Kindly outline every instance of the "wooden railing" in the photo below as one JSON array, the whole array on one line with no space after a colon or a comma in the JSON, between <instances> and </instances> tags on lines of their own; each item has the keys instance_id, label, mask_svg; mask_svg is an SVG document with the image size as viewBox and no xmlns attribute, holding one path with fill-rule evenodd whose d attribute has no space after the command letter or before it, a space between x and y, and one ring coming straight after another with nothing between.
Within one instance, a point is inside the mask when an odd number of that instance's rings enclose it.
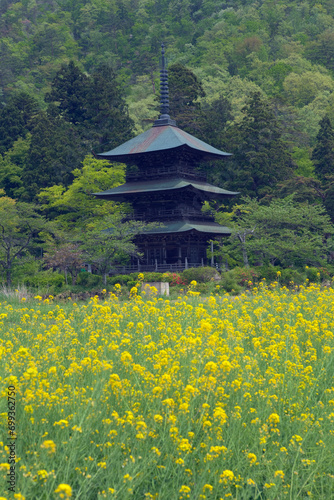
<instances>
[{"instance_id":1,"label":"wooden railing","mask_svg":"<svg viewBox=\"0 0 334 500\"><path fill-rule=\"evenodd\" d=\"M155 263L157 264L146 265L142 264L126 266L120 266L112 270L109 274L128 274L134 272L169 272L167 271L173 272L182 271L189 268L199 267L203 267L205 265L202 263L191 263L187 264L183 263L179 264L175 263L176 264L161 264Z\"/></svg>"},{"instance_id":2,"label":"wooden railing","mask_svg":"<svg viewBox=\"0 0 334 500\"><path fill-rule=\"evenodd\" d=\"M183 167L164 167L160 166L151 170L141 170L133 172L129 171L126 175L126 180L129 182L136 180L141 181L148 179L151 179L165 177L170 177L175 176L189 178L199 181L206 182L207 178L206 174Z\"/></svg>"},{"instance_id":3,"label":"wooden railing","mask_svg":"<svg viewBox=\"0 0 334 500\"><path fill-rule=\"evenodd\" d=\"M133 212L128 214L124 214L125 219L144 220L154 220L162 218L166 219L170 217L194 217L199 220L206 221L212 221L212 217L204 214L200 211L192 208L188 209L162 209L154 211L140 212Z\"/></svg>"}]
</instances>

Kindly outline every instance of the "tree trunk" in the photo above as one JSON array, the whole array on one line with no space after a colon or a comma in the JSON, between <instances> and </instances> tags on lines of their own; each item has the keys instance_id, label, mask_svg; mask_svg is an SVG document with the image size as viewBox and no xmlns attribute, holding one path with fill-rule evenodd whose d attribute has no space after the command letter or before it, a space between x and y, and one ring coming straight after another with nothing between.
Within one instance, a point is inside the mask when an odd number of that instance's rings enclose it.
<instances>
[{"instance_id":1,"label":"tree trunk","mask_svg":"<svg viewBox=\"0 0 334 500\"><path fill-rule=\"evenodd\" d=\"M11 268L9 267L7 267L6 272L6 280L8 288L12 287L11 286Z\"/></svg>"},{"instance_id":2,"label":"tree trunk","mask_svg":"<svg viewBox=\"0 0 334 500\"><path fill-rule=\"evenodd\" d=\"M247 268L249 267L248 255L247 254L246 248L244 244L242 244L242 250L244 266Z\"/></svg>"},{"instance_id":3,"label":"tree trunk","mask_svg":"<svg viewBox=\"0 0 334 500\"><path fill-rule=\"evenodd\" d=\"M243 257L243 262L245 267L248 268L249 266L249 264L247 252L245 242L246 238L245 234L238 234L239 241L241 242L242 253Z\"/></svg>"}]
</instances>

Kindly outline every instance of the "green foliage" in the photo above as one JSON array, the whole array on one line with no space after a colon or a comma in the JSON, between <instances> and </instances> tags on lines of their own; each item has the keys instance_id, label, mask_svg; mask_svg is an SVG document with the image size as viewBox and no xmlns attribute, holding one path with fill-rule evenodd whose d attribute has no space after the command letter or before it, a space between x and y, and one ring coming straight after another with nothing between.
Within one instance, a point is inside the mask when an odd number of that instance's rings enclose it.
<instances>
[{"instance_id":1,"label":"green foliage","mask_svg":"<svg viewBox=\"0 0 334 500\"><path fill-rule=\"evenodd\" d=\"M76 168L80 168L80 157L83 157L83 151L79 136L72 126L64 121L62 118L57 118L45 113L40 113L34 120L33 124L31 141L26 164L22 176L22 180L25 186L26 197L25 201L33 201L39 191L43 188L49 187L58 184L68 187L73 181L73 176L72 171Z\"/></svg>"},{"instance_id":2,"label":"green foliage","mask_svg":"<svg viewBox=\"0 0 334 500\"><path fill-rule=\"evenodd\" d=\"M47 221L40 214L35 206L31 204L17 202L13 199L6 196L1 196L1 189L0 191L0 267L5 271L7 285L11 286L13 268L22 257L29 254L36 246L40 247L44 240L46 232L51 229Z\"/></svg>"},{"instance_id":3,"label":"green foliage","mask_svg":"<svg viewBox=\"0 0 334 500\"><path fill-rule=\"evenodd\" d=\"M252 262L259 264L278 264L284 267L320 264L328 258L332 247L332 237L334 230L329 217L322 206L294 202L292 195L284 199L274 199L267 205L263 205L254 199L246 198L244 205L235 205L231 212L223 212L216 214L216 220L220 223L229 226L232 231L231 242L238 242L243 258L243 263L247 268L250 258Z\"/></svg>"},{"instance_id":4,"label":"green foliage","mask_svg":"<svg viewBox=\"0 0 334 500\"><path fill-rule=\"evenodd\" d=\"M303 148L294 147L291 157L297 166L295 173L300 176L307 177L314 177L314 166L312 161L310 158L309 152L307 149Z\"/></svg>"},{"instance_id":5,"label":"green foliage","mask_svg":"<svg viewBox=\"0 0 334 500\"><path fill-rule=\"evenodd\" d=\"M52 83L51 92L46 95L46 101L50 103L50 112L57 112L66 121L75 125L79 135L90 149L107 144L109 150L132 137L131 130L134 124L128 115L127 106L123 98L121 90L114 71L106 65L100 65L90 77L85 74L72 61L67 65L63 65L56 75Z\"/></svg>"},{"instance_id":6,"label":"green foliage","mask_svg":"<svg viewBox=\"0 0 334 500\"><path fill-rule=\"evenodd\" d=\"M76 283L78 287L83 288L87 290L92 290L97 289L97 288L102 286L102 276L98 275L85 271L81 271L78 275Z\"/></svg>"},{"instance_id":7,"label":"green foliage","mask_svg":"<svg viewBox=\"0 0 334 500\"><path fill-rule=\"evenodd\" d=\"M122 214L114 214L112 215L107 215L94 223L87 224L84 231L78 235L80 246L84 253L85 261L90 264L95 268L104 276L104 286L107 282L107 275L115 266L127 263L130 257L141 257L134 241L135 236L153 228L158 226L156 223L147 224L143 222L132 220L123 222L123 218Z\"/></svg>"},{"instance_id":8,"label":"green foliage","mask_svg":"<svg viewBox=\"0 0 334 500\"><path fill-rule=\"evenodd\" d=\"M183 271L181 275L188 285L191 281L195 281L201 283L213 280L219 279L219 274L215 268L209 267L200 267L196 268L190 268Z\"/></svg>"},{"instance_id":9,"label":"green foliage","mask_svg":"<svg viewBox=\"0 0 334 500\"><path fill-rule=\"evenodd\" d=\"M26 92L20 92L11 94L7 103L0 106L0 154L3 154L10 149L19 138L25 138L27 134L32 128L32 119L38 111L38 104L36 100Z\"/></svg>"},{"instance_id":10,"label":"green foliage","mask_svg":"<svg viewBox=\"0 0 334 500\"><path fill-rule=\"evenodd\" d=\"M262 265L257 267L256 270L258 275L258 279L259 281L264 280L268 284L277 281L277 273L281 271L281 267L277 265L275 266L274 266L270 264L268 265Z\"/></svg>"},{"instance_id":11,"label":"green foliage","mask_svg":"<svg viewBox=\"0 0 334 500\"><path fill-rule=\"evenodd\" d=\"M91 195L96 192L101 192L119 185L123 183L125 179L125 166L122 164L111 164L106 160L97 160L91 155L87 155L84 159L81 168L75 169L72 173L74 179L71 185L66 189L61 185L57 185L47 188L41 190L38 197L43 209L49 218L55 218L63 228L69 231L79 230L90 222L96 223L100 218L108 214L121 211L121 207L117 204L113 202L99 199Z\"/></svg>"},{"instance_id":12,"label":"green foliage","mask_svg":"<svg viewBox=\"0 0 334 500\"><path fill-rule=\"evenodd\" d=\"M138 276L139 273L135 273L135 278L133 273L125 275L117 275L109 276L107 279L108 286L109 285L114 285L118 283L122 285L126 285L129 282L136 282L136 280Z\"/></svg>"},{"instance_id":13,"label":"green foliage","mask_svg":"<svg viewBox=\"0 0 334 500\"><path fill-rule=\"evenodd\" d=\"M169 76L170 111L170 115L176 120L177 126L192 134L198 134L199 130L199 123L201 114L199 98L205 96L204 90L200 81L192 71L181 64L177 63L170 66L168 70Z\"/></svg>"},{"instance_id":14,"label":"green foliage","mask_svg":"<svg viewBox=\"0 0 334 500\"><path fill-rule=\"evenodd\" d=\"M34 289L38 292L44 294L56 294L60 292L63 288L65 284L65 279L64 275L57 272L53 272L51 268L47 270L40 271L33 275L26 277L24 281L25 285Z\"/></svg>"},{"instance_id":15,"label":"green foliage","mask_svg":"<svg viewBox=\"0 0 334 500\"><path fill-rule=\"evenodd\" d=\"M182 0L133 3L128 0L107 1L101 0L14 2L4 0L0 7L0 186L11 198L31 202L42 189L40 201L48 218L55 219L67 230L79 229L110 212L126 211L110 202L98 202L90 193L110 188L124 181L124 167L108 166L101 161L101 170L87 154L93 148L108 150L131 137L133 125L128 108L139 132L147 128L157 116L158 61L161 39L165 41L169 63L171 113L181 127L213 145L235 154L229 162L217 162L206 166L210 181L224 187L270 201L273 196L283 197L295 193L295 201L323 205L334 221L333 145L328 121L334 117L333 49L334 8L329 0L316 4L310 0L272 3L238 0L229 5L214 0L199 2ZM234 250L226 256L230 263L242 262L244 256ZM250 246L248 251L259 252Z\"/></svg>"},{"instance_id":16,"label":"green foliage","mask_svg":"<svg viewBox=\"0 0 334 500\"><path fill-rule=\"evenodd\" d=\"M222 279L220 285L223 289L224 290L229 293L236 294L242 291L242 288L237 282L236 276L234 275L233 270L222 273Z\"/></svg>"},{"instance_id":17,"label":"green foliage","mask_svg":"<svg viewBox=\"0 0 334 500\"><path fill-rule=\"evenodd\" d=\"M313 151L312 158L314 162L315 166L315 172L320 180L324 181L328 175L334 175L334 131L330 119L326 115L320 122L320 129L316 141L317 139L316 145Z\"/></svg>"},{"instance_id":18,"label":"green foliage","mask_svg":"<svg viewBox=\"0 0 334 500\"><path fill-rule=\"evenodd\" d=\"M243 194L262 198L272 192L278 182L286 179L292 176L295 168L289 150L282 140L280 126L273 109L269 102L263 99L259 93L253 93L244 109L244 117L240 123L229 130L228 135L231 142L230 151L234 153L233 162L233 167L229 169L234 177L232 187L239 190L241 185Z\"/></svg>"},{"instance_id":19,"label":"green foliage","mask_svg":"<svg viewBox=\"0 0 334 500\"><path fill-rule=\"evenodd\" d=\"M282 269L281 275L277 279L281 285L286 285L284 286L290 287L296 285L302 285L305 281L305 273L298 271L300 270L289 268L284 268L286 269Z\"/></svg>"}]
</instances>

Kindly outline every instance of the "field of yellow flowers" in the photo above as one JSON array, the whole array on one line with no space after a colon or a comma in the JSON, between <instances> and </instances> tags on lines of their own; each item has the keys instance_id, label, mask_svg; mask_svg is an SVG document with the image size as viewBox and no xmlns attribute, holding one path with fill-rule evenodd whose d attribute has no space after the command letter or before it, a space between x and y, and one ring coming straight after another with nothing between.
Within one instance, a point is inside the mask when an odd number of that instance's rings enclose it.
<instances>
[{"instance_id":1,"label":"field of yellow flowers","mask_svg":"<svg viewBox=\"0 0 334 500\"><path fill-rule=\"evenodd\" d=\"M120 301L116 293L106 295L104 299L94 298L88 303L52 303L52 298L0 304L1 407L0 436L0 499L73 499L91 500L100 499L138 500L225 499L334 499L334 289L312 285L289 291L276 285L261 285L238 297L220 296L201 297L196 293L194 284L187 294L174 301L147 295L136 295L134 288L128 301ZM16 491L8 491L9 463L8 422L15 427L16 465ZM8 420L7 388L15 388L15 419Z\"/></svg>"}]
</instances>

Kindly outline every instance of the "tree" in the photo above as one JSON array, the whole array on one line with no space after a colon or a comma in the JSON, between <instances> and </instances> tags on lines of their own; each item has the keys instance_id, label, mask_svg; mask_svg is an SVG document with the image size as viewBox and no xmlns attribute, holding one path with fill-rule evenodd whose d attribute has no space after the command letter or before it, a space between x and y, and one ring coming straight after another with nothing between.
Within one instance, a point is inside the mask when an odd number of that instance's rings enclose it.
<instances>
[{"instance_id":1,"label":"tree","mask_svg":"<svg viewBox=\"0 0 334 500\"><path fill-rule=\"evenodd\" d=\"M44 260L47 266L46 267L59 269L64 272L65 276L65 281L68 285L67 275L70 274L72 278L72 285L75 285L78 275L79 271L82 267L84 263L82 252L75 243L65 243L58 247L55 247L44 254Z\"/></svg>"},{"instance_id":2,"label":"tree","mask_svg":"<svg viewBox=\"0 0 334 500\"><path fill-rule=\"evenodd\" d=\"M282 139L280 126L270 103L263 98L259 92L255 92L251 96L243 111L244 117L241 122L230 127L226 134L226 141L230 143L229 152L234 153L229 171L232 177L229 187L235 189L242 190L243 194L262 198L273 192L277 183L292 176L296 167L292 160L289 150Z\"/></svg>"},{"instance_id":3,"label":"tree","mask_svg":"<svg viewBox=\"0 0 334 500\"><path fill-rule=\"evenodd\" d=\"M241 250L243 263L244 267L249 267L249 259L248 240L254 233L256 229L256 224L250 224L244 220L244 216L249 212L247 205L233 205L231 212L226 212L226 206L218 207L224 212L220 212L216 210L212 210L213 208L207 201L203 207L203 212L213 211L216 220L219 224L226 225L231 229L231 240L237 240ZM233 244L232 249L233 251Z\"/></svg>"},{"instance_id":4,"label":"tree","mask_svg":"<svg viewBox=\"0 0 334 500\"><path fill-rule=\"evenodd\" d=\"M31 141L26 164L22 175L22 179L26 187L26 201L33 201L40 190L44 188L58 184L68 187L74 179L72 171L81 167L81 162L84 156L84 150L79 136L73 125L66 122L60 117L54 117L44 112L38 115L34 120L34 126L32 133Z\"/></svg>"},{"instance_id":5,"label":"tree","mask_svg":"<svg viewBox=\"0 0 334 500\"><path fill-rule=\"evenodd\" d=\"M46 95L46 101L50 103L49 112L56 113L65 120L73 124L77 132L85 142L87 148L92 149L108 143L109 150L132 137L133 122L128 115L128 109L115 73L108 65L100 65L91 76L86 76L72 61L67 65L63 65L53 80L50 93Z\"/></svg>"},{"instance_id":6,"label":"tree","mask_svg":"<svg viewBox=\"0 0 334 500\"><path fill-rule=\"evenodd\" d=\"M0 108L0 154L3 154L10 149L18 138L25 138L28 132L31 131L32 125L32 118L38 113L38 102L31 96L25 92L21 92L16 94L12 94L8 99L8 103Z\"/></svg>"},{"instance_id":7,"label":"tree","mask_svg":"<svg viewBox=\"0 0 334 500\"><path fill-rule=\"evenodd\" d=\"M221 94L217 99L210 103L202 106L202 137L199 137L209 144L219 149L225 148L224 139L224 135L227 123L232 121L233 117L232 112L232 107L230 101Z\"/></svg>"},{"instance_id":8,"label":"tree","mask_svg":"<svg viewBox=\"0 0 334 500\"><path fill-rule=\"evenodd\" d=\"M122 214L113 214L106 216L96 224L88 224L84 233L84 238L81 237L81 246L86 256L85 260L97 269L103 275L104 283L106 286L107 275L115 266L126 262L129 257L142 257L133 240L136 235L156 227L160 224L155 223L147 224L143 222L130 220L123 223L123 218Z\"/></svg>"},{"instance_id":9,"label":"tree","mask_svg":"<svg viewBox=\"0 0 334 500\"><path fill-rule=\"evenodd\" d=\"M171 117L176 120L178 126L188 132L197 135L201 130L201 108L198 99L205 96L205 93L201 83L192 71L181 64L177 63L170 66L168 70L169 78L169 90L170 112Z\"/></svg>"},{"instance_id":10,"label":"tree","mask_svg":"<svg viewBox=\"0 0 334 500\"><path fill-rule=\"evenodd\" d=\"M24 197L25 187L22 178L23 171L26 164L30 145L31 136L28 133L26 139L19 138L13 145L11 149L6 152L2 157L0 154L0 188L4 189L4 190L8 196L17 199Z\"/></svg>"},{"instance_id":11,"label":"tree","mask_svg":"<svg viewBox=\"0 0 334 500\"><path fill-rule=\"evenodd\" d=\"M122 164L112 164L107 160L97 160L91 155L87 155L84 160L82 168L72 171L74 179L72 183L67 189L61 185L55 185L41 190L38 196L39 201L44 212L50 219L54 219L66 230L70 232L74 230L82 230L84 226L99 219L104 216L121 210L120 206L112 201L102 200L93 196L92 193L104 191L122 184L125 179L125 166Z\"/></svg>"},{"instance_id":12,"label":"tree","mask_svg":"<svg viewBox=\"0 0 334 500\"><path fill-rule=\"evenodd\" d=\"M11 279L13 267L18 260L32 249L36 243L41 241L42 233L48 230L48 224L45 218L38 213L37 207L31 204L17 202L13 199L3 195L0 199L0 265L5 271L7 285L11 287ZM4 194L3 190L0 194Z\"/></svg>"},{"instance_id":13,"label":"tree","mask_svg":"<svg viewBox=\"0 0 334 500\"><path fill-rule=\"evenodd\" d=\"M62 65L61 69L56 74L52 82L51 91L45 95L45 101L48 103L54 103L57 109L57 112L67 121L75 124L83 123L86 118L86 96L88 89L88 83L89 79L87 75L80 70L78 66L75 65L73 61L70 61L68 65Z\"/></svg>"},{"instance_id":14,"label":"tree","mask_svg":"<svg viewBox=\"0 0 334 500\"><path fill-rule=\"evenodd\" d=\"M312 159L314 163L315 167L315 172L318 177L322 182L326 180L326 176L330 175L334 175L334 131L330 120L328 116L325 116L320 122L320 128L316 140L317 142L312 154Z\"/></svg>"},{"instance_id":15,"label":"tree","mask_svg":"<svg viewBox=\"0 0 334 500\"><path fill-rule=\"evenodd\" d=\"M322 264L328 256L333 244L334 228L323 206L304 203L296 203L291 195L283 199L273 199L269 205L261 205L256 199L244 198L242 205L235 206L230 213L223 212L216 215L217 222L229 226L232 231L231 239L238 241L242 252L244 265L248 267L249 263L261 263L279 264L285 267Z\"/></svg>"},{"instance_id":16,"label":"tree","mask_svg":"<svg viewBox=\"0 0 334 500\"><path fill-rule=\"evenodd\" d=\"M283 83L283 86L285 91L286 99L292 104L298 107L302 107L309 104L311 102L319 95L332 92L334 87L334 82L330 75L324 74L317 71L305 71L301 74L291 72L293 73L288 74Z\"/></svg>"}]
</instances>

